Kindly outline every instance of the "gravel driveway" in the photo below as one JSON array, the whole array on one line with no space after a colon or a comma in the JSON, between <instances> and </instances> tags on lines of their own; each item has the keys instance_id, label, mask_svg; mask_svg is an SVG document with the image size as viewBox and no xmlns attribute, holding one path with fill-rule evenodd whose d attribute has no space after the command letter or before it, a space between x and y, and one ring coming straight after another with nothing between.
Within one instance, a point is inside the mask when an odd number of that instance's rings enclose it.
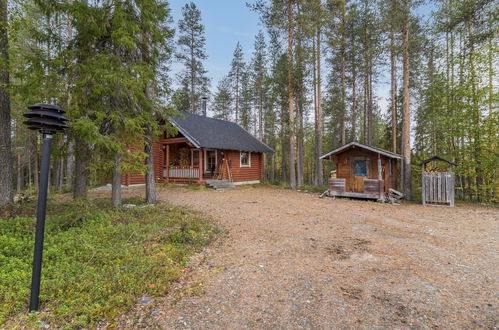
<instances>
[{"instance_id":1,"label":"gravel driveway","mask_svg":"<svg viewBox=\"0 0 499 330\"><path fill-rule=\"evenodd\" d=\"M499 209L478 206L460 206L453 208L424 207L414 204L394 206L362 201L319 199L317 195L267 187L243 187L230 191L196 191L180 188L162 190L159 195L162 200L186 205L212 216L225 235L192 262L183 281L173 290L178 293L169 295L141 318L145 324L168 328L218 329L263 328L367 328L493 328L498 326L498 233Z\"/></svg>"}]
</instances>

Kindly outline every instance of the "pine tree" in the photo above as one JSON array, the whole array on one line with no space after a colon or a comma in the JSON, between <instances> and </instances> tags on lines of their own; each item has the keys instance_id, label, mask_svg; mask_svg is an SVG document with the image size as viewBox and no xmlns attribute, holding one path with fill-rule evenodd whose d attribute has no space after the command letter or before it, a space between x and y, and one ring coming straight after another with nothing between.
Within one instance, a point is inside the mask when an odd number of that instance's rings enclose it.
<instances>
[{"instance_id":1,"label":"pine tree","mask_svg":"<svg viewBox=\"0 0 499 330\"><path fill-rule=\"evenodd\" d=\"M215 118L226 120L230 120L232 99L231 94L231 88L229 78L226 76L219 81L217 88L214 98L214 106Z\"/></svg>"},{"instance_id":2,"label":"pine tree","mask_svg":"<svg viewBox=\"0 0 499 330\"><path fill-rule=\"evenodd\" d=\"M288 107L289 125L290 129L289 134L289 181L291 189L297 189L296 172L296 155L295 157L296 149L296 131L294 94L295 94L293 83L294 79L293 70L294 72L294 45L295 39L294 28L294 0L287 0L286 4L287 22L286 20L287 40L288 45L287 48L288 84Z\"/></svg>"},{"instance_id":3,"label":"pine tree","mask_svg":"<svg viewBox=\"0 0 499 330\"><path fill-rule=\"evenodd\" d=\"M242 97L242 83L243 77L246 72L246 66L244 62L243 53L243 49L238 41L233 54L233 58L231 63L231 67L228 76L230 81L231 87L231 92L233 99L234 112L233 114L234 120L237 124L241 122L240 113L241 109Z\"/></svg>"},{"instance_id":4,"label":"pine tree","mask_svg":"<svg viewBox=\"0 0 499 330\"><path fill-rule=\"evenodd\" d=\"M265 38L263 32L260 30L255 39L254 45L253 58L251 62L252 74L252 87L254 91L254 103L257 110L257 119L258 117L257 126L258 138L263 141L264 139L264 117L265 89L265 83L267 79L266 61L267 59Z\"/></svg>"},{"instance_id":5,"label":"pine tree","mask_svg":"<svg viewBox=\"0 0 499 330\"><path fill-rule=\"evenodd\" d=\"M248 131L251 131L251 127L255 127L255 122L252 110L253 92L250 80L250 75L248 72L244 72L241 77L241 93L240 116L240 125Z\"/></svg>"},{"instance_id":6,"label":"pine tree","mask_svg":"<svg viewBox=\"0 0 499 330\"><path fill-rule=\"evenodd\" d=\"M8 53L9 49L8 36L7 0L0 0L0 207L12 202L13 194L13 173L12 162L11 139L11 118L10 97L8 89L9 87L9 57Z\"/></svg>"},{"instance_id":7,"label":"pine tree","mask_svg":"<svg viewBox=\"0 0 499 330\"><path fill-rule=\"evenodd\" d=\"M189 109L191 113L199 113L201 109L200 101L201 97L209 94L209 80L205 73L207 73L203 65L203 61L207 59L205 47L206 42L204 26L201 21L201 13L194 3L190 2L185 5L182 9L182 18L178 24L178 32L179 36L177 41L178 47L176 57L184 64L184 70L179 76L181 85L184 86L184 91L189 97Z\"/></svg>"},{"instance_id":8,"label":"pine tree","mask_svg":"<svg viewBox=\"0 0 499 330\"><path fill-rule=\"evenodd\" d=\"M402 171L402 178L405 196L410 200L412 199L412 180L411 157L411 147L410 143L411 125L410 97L409 82L410 69L409 66L409 46L410 38L409 36L411 0L404 0L403 7L404 12L402 24L402 45L403 67L403 103L402 132L402 154L403 158Z\"/></svg>"}]
</instances>

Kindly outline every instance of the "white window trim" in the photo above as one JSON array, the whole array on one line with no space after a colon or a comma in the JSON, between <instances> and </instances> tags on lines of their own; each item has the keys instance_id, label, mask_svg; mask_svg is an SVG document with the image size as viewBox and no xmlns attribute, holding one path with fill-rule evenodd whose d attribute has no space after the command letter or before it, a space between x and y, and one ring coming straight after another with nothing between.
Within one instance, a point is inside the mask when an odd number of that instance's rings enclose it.
<instances>
[{"instance_id":1,"label":"white window trim","mask_svg":"<svg viewBox=\"0 0 499 330\"><path fill-rule=\"evenodd\" d=\"M251 167L251 152L241 151L240 152L240 167ZM248 153L248 164L246 165L242 164L241 159L242 158L241 155L243 152Z\"/></svg>"},{"instance_id":2,"label":"white window trim","mask_svg":"<svg viewBox=\"0 0 499 330\"><path fill-rule=\"evenodd\" d=\"M218 167L218 158L217 149L205 149L204 152L204 160L203 158L204 165L204 169L203 167L204 172L208 173L210 172L207 167L207 152L210 151L215 151L215 171Z\"/></svg>"}]
</instances>

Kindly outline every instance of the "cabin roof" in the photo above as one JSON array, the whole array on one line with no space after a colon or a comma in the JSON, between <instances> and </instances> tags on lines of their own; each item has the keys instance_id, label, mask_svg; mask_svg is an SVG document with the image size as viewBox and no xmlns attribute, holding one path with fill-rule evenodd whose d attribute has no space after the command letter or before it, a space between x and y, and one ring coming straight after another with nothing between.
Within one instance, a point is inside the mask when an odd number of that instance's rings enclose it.
<instances>
[{"instance_id":1,"label":"cabin roof","mask_svg":"<svg viewBox=\"0 0 499 330\"><path fill-rule=\"evenodd\" d=\"M340 153L354 147L357 147L365 149L385 156L390 158L397 159L402 159L401 155L392 152L379 148L362 144L357 142L351 142L349 143L344 145L320 157L320 159L323 159L328 157L332 155Z\"/></svg>"},{"instance_id":2,"label":"cabin roof","mask_svg":"<svg viewBox=\"0 0 499 330\"><path fill-rule=\"evenodd\" d=\"M255 152L266 152L273 153L274 150L256 138L238 124L228 121L193 114L181 111L180 115L171 118L171 123L193 144L198 148L207 148L231 150Z\"/></svg>"},{"instance_id":3,"label":"cabin roof","mask_svg":"<svg viewBox=\"0 0 499 330\"><path fill-rule=\"evenodd\" d=\"M458 164L449 160L443 158L439 156L436 155L422 161L420 164L421 165L425 165L430 162L433 161L441 161L446 162L451 165L458 166Z\"/></svg>"}]
</instances>

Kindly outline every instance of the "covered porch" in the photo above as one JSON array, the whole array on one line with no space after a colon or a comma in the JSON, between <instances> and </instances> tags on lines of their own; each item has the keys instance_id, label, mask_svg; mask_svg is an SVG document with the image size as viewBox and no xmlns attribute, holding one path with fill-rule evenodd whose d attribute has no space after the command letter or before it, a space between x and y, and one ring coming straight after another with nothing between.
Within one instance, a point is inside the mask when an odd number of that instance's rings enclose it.
<instances>
[{"instance_id":1,"label":"covered porch","mask_svg":"<svg viewBox=\"0 0 499 330\"><path fill-rule=\"evenodd\" d=\"M198 148L195 146L184 137L177 137L173 138L161 139L161 176L158 182L174 183L204 184L207 179L221 179L225 176L223 172L224 152L218 149Z\"/></svg>"}]
</instances>

